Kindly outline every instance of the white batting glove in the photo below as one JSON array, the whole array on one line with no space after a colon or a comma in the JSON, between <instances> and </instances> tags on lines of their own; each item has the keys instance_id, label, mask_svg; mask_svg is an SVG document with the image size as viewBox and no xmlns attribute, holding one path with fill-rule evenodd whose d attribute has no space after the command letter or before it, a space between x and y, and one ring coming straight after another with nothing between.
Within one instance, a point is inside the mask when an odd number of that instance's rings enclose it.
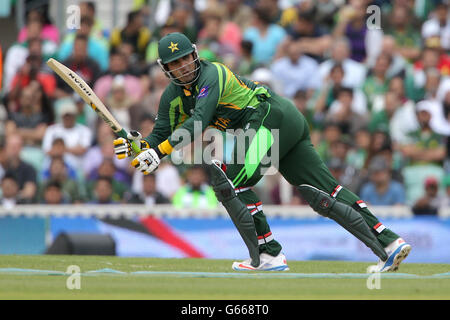
<instances>
[{"instance_id":1,"label":"white batting glove","mask_svg":"<svg viewBox=\"0 0 450 320\"><path fill-rule=\"evenodd\" d=\"M160 163L160 159L158 155L154 149L149 149L145 151L144 151L140 154L132 161L131 165L135 167L136 169L140 171L145 175L147 175L155 171L158 167Z\"/></svg>"}]
</instances>

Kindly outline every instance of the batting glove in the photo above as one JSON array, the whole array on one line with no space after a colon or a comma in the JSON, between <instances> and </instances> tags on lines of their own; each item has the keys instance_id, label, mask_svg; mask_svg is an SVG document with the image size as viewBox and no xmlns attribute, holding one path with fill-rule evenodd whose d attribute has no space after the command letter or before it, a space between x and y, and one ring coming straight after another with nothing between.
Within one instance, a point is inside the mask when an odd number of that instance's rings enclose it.
<instances>
[{"instance_id":1,"label":"batting glove","mask_svg":"<svg viewBox=\"0 0 450 320\"><path fill-rule=\"evenodd\" d=\"M127 157L131 157L133 154L131 143L133 141L137 143L141 150L146 150L150 148L148 141L142 140L142 136L139 132L135 131L130 131L127 136L127 139L121 138L114 140L114 151L118 159L124 159Z\"/></svg>"},{"instance_id":2,"label":"batting glove","mask_svg":"<svg viewBox=\"0 0 450 320\"><path fill-rule=\"evenodd\" d=\"M160 158L154 149L148 149L140 154L132 161L131 165L135 167L136 169L140 171L145 175L147 175L155 171L158 167L160 163Z\"/></svg>"}]
</instances>

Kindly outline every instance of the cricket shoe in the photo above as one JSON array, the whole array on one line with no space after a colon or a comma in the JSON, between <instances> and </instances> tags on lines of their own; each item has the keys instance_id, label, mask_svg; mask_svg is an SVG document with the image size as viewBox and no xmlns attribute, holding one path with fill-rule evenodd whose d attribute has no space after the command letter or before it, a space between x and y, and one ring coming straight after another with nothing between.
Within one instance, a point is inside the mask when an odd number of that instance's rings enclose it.
<instances>
[{"instance_id":1,"label":"cricket shoe","mask_svg":"<svg viewBox=\"0 0 450 320\"><path fill-rule=\"evenodd\" d=\"M234 262L231 269L238 271L288 271L289 269L286 258L283 253L281 253L275 257L269 255L263 252L260 256L260 265L257 267L253 267L251 264L251 258L241 262Z\"/></svg>"},{"instance_id":2,"label":"cricket shoe","mask_svg":"<svg viewBox=\"0 0 450 320\"><path fill-rule=\"evenodd\" d=\"M367 273L390 272L394 272L398 270L400 264L409 254L411 250L411 245L407 244L402 238L398 238L398 239L391 243L385 249L388 255L388 259L385 261L380 260L377 265L372 265L367 268Z\"/></svg>"}]
</instances>

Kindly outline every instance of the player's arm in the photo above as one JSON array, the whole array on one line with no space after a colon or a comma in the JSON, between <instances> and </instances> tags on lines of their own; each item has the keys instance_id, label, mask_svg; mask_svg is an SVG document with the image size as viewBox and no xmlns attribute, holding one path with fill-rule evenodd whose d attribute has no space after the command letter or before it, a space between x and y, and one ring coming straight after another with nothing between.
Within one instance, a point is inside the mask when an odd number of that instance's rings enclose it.
<instances>
[{"instance_id":1,"label":"player's arm","mask_svg":"<svg viewBox=\"0 0 450 320\"><path fill-rule=\"evenodd\" d=\"M198 135L202 134L210 124L216 112L223 89L216 75L212 80L200 82L198 86L199 90L199 95L198 95L193 115L188 119L164 141L159 146L160 151L166 154L170 154L175 148L179 149L189 144L196 139ZM186 139L188 135L189 139Z\"/></svg>"},{"instance_id":2,"label":"player's arm","mask_svg":"<svg viewBox=\"0 0 450 320\"><path fill-rule=\"evenodd\" d=\"M161 98L157 116L154 127L150 135L143 139L141 134L136 131L130 131L128 139L119 138L114 141L114 147L116 156L120 159L132 156L133 152L132 153L131 141L138 141L141 150L147 150L151 148L155 148L156 149L158 145L169 137L171 133L170 125L169 112L169 104L168 104L164 94ZM161 159L163 156L161 154Z\"/></svg>"},{"instance_id":3,"label":"player's arm","mask_svg":"<svg viewBox=\"0 0 450 320\"><path fill-rule=\"evenodd\" d=\"M172 153L175 148L180 148L190 144L197 136L202 134L209 125L215 114L223 89L223 78L219 76L217 70L211 69L213 72L209 75L205 75L202 80L198 82L199 93L192 117L185 121L180 127L173 131L171 135L166 140L159 144L157 148L152 148L139 154L132 162L132 165L138 170L145 174L149 174L155 170L159 165L161 158ZM201 130L194 130L198 127Z\"/></svg>"}]
</instances>

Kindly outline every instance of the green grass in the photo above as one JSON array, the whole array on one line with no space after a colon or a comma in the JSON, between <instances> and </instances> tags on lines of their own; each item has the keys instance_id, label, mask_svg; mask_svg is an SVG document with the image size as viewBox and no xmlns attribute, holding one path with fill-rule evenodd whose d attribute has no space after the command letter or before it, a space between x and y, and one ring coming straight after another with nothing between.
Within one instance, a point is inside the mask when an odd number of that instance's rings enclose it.
<instances>
[{"instance_id":1,"label":"green grass","mask_svg":"<svg viewBox=\"0 0 450 320\"><path fill-rule=\"evenodd\" d=\"M113 274L103 275L81 275L81 290L70 290L66 288L67 275L33 275L0 273L0 299L142 299L185 300L242 300L281 299L285 300L314 299L450 299L450 279L381 279L381 289L369 290L366 285L366 278L358 279L287 279L211 278L177 277L169 275L134 275L130 274L120 275ZM64 273L69 265L78 265L82 272L107 268L129 273L139 271L154 271L236 273L230 269L232 260L131 258L80 256L0 256L0 268L15 268L59 271ZM290 273L364 273L369 263L363 263L332 261L289 261ZM450 272L450 264L414 264L403 263L399 272L424 276Z\"/></svg>"}]
</instances>

